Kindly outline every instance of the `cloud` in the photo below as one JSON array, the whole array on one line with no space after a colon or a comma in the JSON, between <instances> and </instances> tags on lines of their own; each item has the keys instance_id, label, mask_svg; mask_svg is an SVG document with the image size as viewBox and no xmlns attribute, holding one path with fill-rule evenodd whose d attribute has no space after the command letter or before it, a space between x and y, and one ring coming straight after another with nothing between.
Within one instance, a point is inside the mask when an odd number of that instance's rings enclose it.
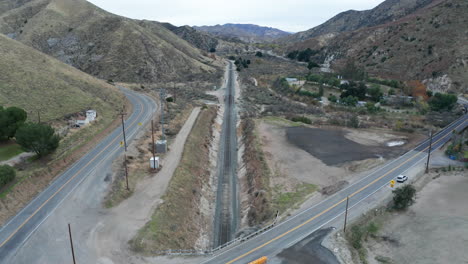
<instances>
[{"instance_id":1,"label":"cloud","mask_svg":"<svg viewBox=\"0 0 468 264\"><path fill-rule=\"evenodd\" d=\"M381 0L329 0L325 1L311 0L237 0L233 1L221 0L172 0L168 1L152 0L87 0L112 13L136 19L145 19L171 23L175 25L211 25L229 23L249 23L280 28L289 31L300 31L309 29L324 22L340 12L351 9L358 10L371 9L383 1Z\"/></svg>"}]
</instances>

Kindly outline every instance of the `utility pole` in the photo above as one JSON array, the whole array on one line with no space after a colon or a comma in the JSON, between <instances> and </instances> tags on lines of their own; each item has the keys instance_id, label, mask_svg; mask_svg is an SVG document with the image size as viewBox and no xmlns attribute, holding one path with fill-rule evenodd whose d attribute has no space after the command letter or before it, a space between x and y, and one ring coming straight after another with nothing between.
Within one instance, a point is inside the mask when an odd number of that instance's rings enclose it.
<instances>
[{"instance_id":1,"label":"utility pole","mask_svg":"<svg viewBox=\"0 0 468 264\"><path fill-rule=\"evenodd\" d=\"M428 173L429 171L429 164L431 152L432 146L432 141L433 133L431 129L430 134L430 142L428 152L427 162L426 165L426 169L425 173Z\"/></svg>"},{"instance_id":2,"label":"utility pole","mask_svg":"<svg viewBox=\"0 0 468 264\"><path fill-rule=\"evenodd\" d=\"M130 188L129 190L128 175L127 159L127 157L125 153L124 156L124 166L125 170L126 184L126 188L129 192Z\"/></svg>"},{"instance_id":3,"label":"utility pole","mask_svg":"<svg viewBox=\"0 0 468 264\"><path fill-rule=\"evenodd\" d=\"M155 148L154 133L154 123L153 125L154 121L152 120L151 119L151 123L152 137L152 146L153 162L153 167L156 168L155 152Z\"/></svg>"},{"instance_id":4,"label":"utility pole","mask_svg":"<svg viewBox=\"0 0 468 264\"><path fill-rule=\"evenodd\" d=\"M160 91L161 109L161 118L160 123L161 121L162 135L162 139L165 140L165 136L164 121L164 105L165 95L165 91L162 87Z\"/></svg>"},{"instance_id":5,"label":"utility pole","mask_svg":"<svg viewBox=\"0 0 468 264\"><path fill-rule=\"evenodd\" d=\"M38 122L39 125L41 122L40 116L40 112L41 111L37 110Z\"/></svg>"},{"instance_id":6,"label":"utility pole","mask_svg":"<svg viewBox=\"0 0 468 264\"><path fill-rule=\"evenodd\" d=\"M125 148L125 152L127 151L127 147L126 138L125 130L124 117L126 114L124 111L124 107L119 114L121 116L121 120L123 133L124 143Z\"/></svg>"},{"instance_id":7,"label":"utility pole","mask_svg":"<svg viewBox=\"0 0 468 264\"><path fill-rule=\"evenodd\" d=\"M175 83L174 81L173 88L173 96L174 104L176 101L176 96L177 92Z\"/></svg>"},{"instance_id":8,"label":"utility pole","mask_svg":"<svg viewBox=\"0 0 468 264\"><path fill-rule=\"evenodd\" d=\"M76 264L75 256L74 251L72 236L71 231L71 227L69 223L68 224L68 228L70 241L72 254L73 262L73 264Z\"/></svg>"},{"instance_id":9,"label":"utility pole","mask_svg":"<svg viewBox=\"0 0 468 264\"><path fill-rule=\"evenodd\" d=\"M345 234L347 222L348 209L349 201L349 196L347 196L346 203L345 218L344 223L344 227L343 231Z\"/></svg>"}]
</instances>

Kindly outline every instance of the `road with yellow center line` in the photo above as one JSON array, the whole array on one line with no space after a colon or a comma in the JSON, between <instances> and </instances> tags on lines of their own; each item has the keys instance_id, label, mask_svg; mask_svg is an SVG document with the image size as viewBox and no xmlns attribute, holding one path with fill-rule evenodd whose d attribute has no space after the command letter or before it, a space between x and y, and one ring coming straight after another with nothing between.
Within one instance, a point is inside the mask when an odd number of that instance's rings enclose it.
<instances>
[{"instance_id":1,"label":"road with yellow center line","mask_svg":"<svg viewBox=\"0 0 468 264\"><path fill-rule=\"evenodd\" d=\"M123 150L119 143L122 139L122 128L118 127L110 135L105 138L93 149L86 154L66 171L60 175L42 192L15 216L0 229L0 263L8 263L7 259L16 252L29 237L47 218L74 189L103 162L111 161L121 154ZM156 109L156 103L149 97L124 89L122 89L133 106L133 111L125 122L126 128L127 139L131 140L142 126L137 125L140 123L145 123L149 121Z\"/></svg>"},{"instance_id":2,"label":"road with yellow center line","mask_svg":"<svg viewBox=\"0 0 468 264\"><path fill-rule=\"evenodd\" d=\"M277 252L322 227L344 213L346 200L349 195L350 207L354 206L371 196L397 176L410 168L423 162L427 156L427 152L430 143L426 140L418 146L397 159L385 165L348 187L325 200L278 225L274 228L245 242L226 249L203 263L224 263L228 264L237 263L247 263L263 256L274 257ZM460 118L436 134L433 138L432 150L435 150L447 142L451 137L453 130L462 131L468 124L468 115L465 115Z\"/></svg>"}]
</instances>

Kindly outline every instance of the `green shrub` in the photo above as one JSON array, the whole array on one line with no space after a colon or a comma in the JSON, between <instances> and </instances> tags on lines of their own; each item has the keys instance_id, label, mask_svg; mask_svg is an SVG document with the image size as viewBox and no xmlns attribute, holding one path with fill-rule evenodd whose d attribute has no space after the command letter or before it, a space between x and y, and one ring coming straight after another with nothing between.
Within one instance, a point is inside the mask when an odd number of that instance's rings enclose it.
<instances>
[{"instance_id":1,"label":"green shrub","mask_svg":"<svg viewBox=\"0 0 468 264\"><path fill-rule=\"evenodd\" d=\"M303 116L295 116L291 118L291 121L296 122L301 122L306 124L310 124L312 123L311 119L308 118Z\"/></svg>"},{"instance_id":2,"label":"green shrub","mask_svg":"<svg viewBox=\"0 0 468 264\"><path fill-rule=\"evenodd\" d=\"M394 193L393 200L393 208L397 210L404 210L406 209L415 202L416 189L415 189L413 185L409 184L411 185L406 185L402 187L400 187L392 191L393 195Z\"/></svg>"},{"instance_id":3,"label":"green shrub","mask_svg":"<svg viewBox=\"0 0 468 264\"><path fill-rule=\"evenodd\" d=\"M14 168L8 165L0 165L0 188L13 181L16 175Z\"/></svg>"}]
</instances>

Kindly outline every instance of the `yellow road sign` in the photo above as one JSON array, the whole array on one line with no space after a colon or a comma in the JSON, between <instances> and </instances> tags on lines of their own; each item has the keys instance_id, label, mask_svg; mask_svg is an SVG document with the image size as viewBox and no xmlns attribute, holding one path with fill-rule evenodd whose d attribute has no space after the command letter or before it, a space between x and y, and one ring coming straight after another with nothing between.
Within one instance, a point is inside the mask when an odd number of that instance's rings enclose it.
<instances>
[{"instance_id":1,"label":"yellow road sign","mask_svg":"<svg viewBox=\"0 0 468 264\"><path fill-rule=\"evenodd\" d=\"M396 184L395 183L395 180L391 180L390 183L392 185Z\"/></svg>"},{"instance_id":2,"label":"yellow road sign","mask_svg":"<svg viewBox=\"0 0 468 264\"><path fill-rule=\"evenodd\" d=\"M120 141L120 146L123 146L124 144L124 142L122 141Z\"/></svg>"},{"instance_id":3,"label":"yellow road sign","mask_svg":"<svg viewBox=\"0 0 468 264\"><path fill-rule=\"evenodd\" d=\"M142 123L140 122L139 121L138 126L142 126Z\"/></svg>"}]
</instances>

